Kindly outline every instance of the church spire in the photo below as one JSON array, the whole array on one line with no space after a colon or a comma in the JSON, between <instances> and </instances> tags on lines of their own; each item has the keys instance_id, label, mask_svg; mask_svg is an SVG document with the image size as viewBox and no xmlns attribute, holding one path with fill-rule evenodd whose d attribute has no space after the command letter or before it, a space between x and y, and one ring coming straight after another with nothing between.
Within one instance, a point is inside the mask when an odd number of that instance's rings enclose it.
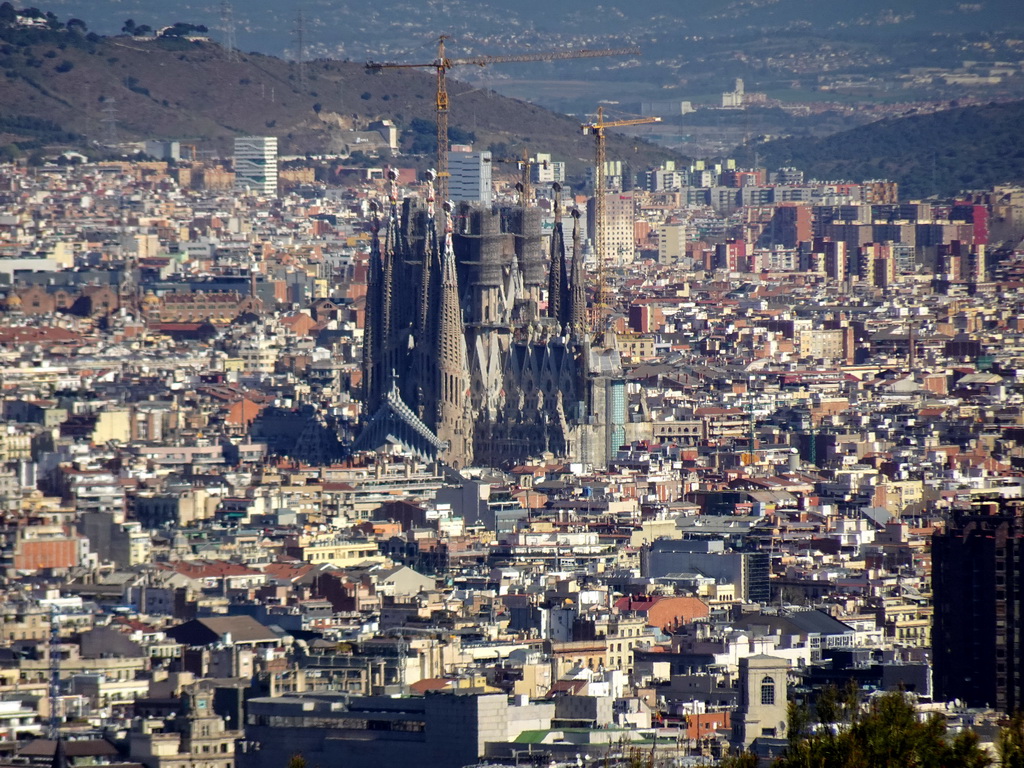
<instances>
[{"instance_id":1,"label":"church spire","mask_svg":"<svg viewBox=\"0 0 1024 768\"><path fill-rule=\"evenodd\" d=\"M564 326L568 321L570 297L565 264L565 248L561 209L561 187L556 181L553 185L553 201L554 223L550 245L550 260L548 294L548 316L556 320Z\"/></svg>"},{"instance_id":2,"label":"church spire","mask_svg":"<svg viewBox=\"0 0 1024 768\"><path fill-rule=\"evenodd\" d=\"M438 237L435 212L435 172L431 170L426 173L427 193L427 215L421 267L415 331L416 348L415 353L417 402L412 404L421 419L426 417L427 412L437 401L437 368L430 344L435 335L436 304L440 275L440 259L438 251Z\"/></svg>"},{"instance_id":3,"label":"church spire","mask_svg":"<svg viewBox=\"0 0 1024 768\"><path fill-rule=\"evenodd\" d=\"M371 219L371 244L367 280L367 290L364 317L363 358L363 376L364 400L367 413L375 412L380 396L379 372L383 350L382 323L381 311L383 272L380 240L379 236L380 222L380 204L376 201L370 201Z\"/></svg>"},{"instance_id":4,"label":"church spire","mask_svg":"<svg viewBox=\"0 0 1024 768\"><path fill-rule=\"evenodd\" d=\"M583 274L583 256L581 251L579 226L580 212L578 208L573 208L571 212L573 219L573 245L569 291L569 309L567 315L568 323L574 336L580 338L586 333L586 292Z\"/></svg>"},{"instance_id":5,"label":"church spire","mask_svg":"<svg viewBox=\"0 0 1024 768\"><path fill-rule=\"evenodd\" d=\"M387 186L389 201L388 221L386 226L384 245L382 256L382 268L380 314L378 321L381 329L383 375L379 375L377 385L382 395L385 385L384 376L396 365L396 336L394 324L395 310L393 306L394 294L395 267L398 256L399 225L398 220L397 171L389 168L387 172Z\"/></svg>"},{"instance_id":6,"label":"church spire","mask_svg":"<svg viewBox=\"0 0 1024 768\"><path fill-rule=\"evenodd\" d=\"M453 244L453 231L450 202L445 202L446 224L443 250L441 255L435 358L439 379L435 433L448 447L442 458L456 469L472 463L471 424L467 422L467 392L469 385L469 374L465 332L459 295L458 279Z\"/></svg>"},{"instance_id":7,"label":"church spire","mask_svg":"<svg viewBox=\"0 0 1024 768\"><path fill-rule=\"evenodd\" d=\"M54 753L51 763L51 768L69 768L70 764L65 749L63 737L58 733L56 737Z\"/></svg>"}]
</instances>

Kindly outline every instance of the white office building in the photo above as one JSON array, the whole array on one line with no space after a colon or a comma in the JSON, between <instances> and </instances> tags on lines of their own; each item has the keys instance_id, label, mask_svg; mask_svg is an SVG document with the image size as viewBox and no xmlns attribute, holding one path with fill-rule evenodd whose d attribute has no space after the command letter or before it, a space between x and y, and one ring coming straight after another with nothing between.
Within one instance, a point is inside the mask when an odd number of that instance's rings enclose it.
<instances>
[{"instance_id":1,"label":"white office building","mask_svg":"<svg viewBox=\"0 0 1024 768\"><path fill-rule=\"evenodd\" d=\"M565 182L565 163L561 161L553 161L550 154L538 153L535 158L531 170L531 181L535 184L548 184L557 182L561 184Z\"/></svg>"},{"instance_id":2,"label":"white office building","mask_svg":"<svg viewBox=\"0 0 1024 768\"><path fill-rule=\"evenodd\" d=\"M449 178L449 197L456 202L468 202L491 203L493 198L492 179L492 155L490 151L459 151L453 148L448 157Z\"/></svg>"},{"instance_id":3,"label":"white office building","mask_svg":"<svg viewBox=\"0 0 1024 768\"><path fill-rule=\"evenodd\" d=\"M278 188L278 141L276 137L260 137L252 136L235 138L234 145L235 188L239 191L248 191L266 196L276 196Z\"/></svg>"}]
</instances>

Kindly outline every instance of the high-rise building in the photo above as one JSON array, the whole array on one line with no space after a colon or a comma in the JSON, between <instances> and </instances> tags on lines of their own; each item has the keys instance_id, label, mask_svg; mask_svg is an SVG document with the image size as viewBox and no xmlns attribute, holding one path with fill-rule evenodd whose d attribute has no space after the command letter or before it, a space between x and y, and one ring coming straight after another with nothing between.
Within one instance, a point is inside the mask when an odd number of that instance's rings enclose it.
<instances>
[{"instance_id":1,"label":"high-rise building","mask_svg":"<svg viewBox=\"0 0 1024 768\"><path fill-rule=\"evenodd\" d=\"M608 192L605 196L605 227L604 236L607 262L605 267L620 266L633 263L635 256L635 225L636 221L634 193ZM591 242L595 241L597 222L595 198L588 200L588 232Z\"/></svg>"},{"instance_id":2,"label":"high-rise building","mask_svg":"<svg viewBox=\"0 0 1024 768\"><path fill-rule=\"evenodd\" d=\"M935 612L933 635L933 659L936 696L942 700L958 699L972 707L991 707L1007 713L1024 707L1024 501L1000 500L982 502L971 509L955 511L944 530L933 536L933 597Z\"/></svg>"},{"instance_id":3,"label":"high-rise building","mask_svg":"<svg viewBox=\"0 0 1024 768\"><path fill-rule=\"evenodd\" d=\"M812 218L810 206L790 203L786 203L777 206L771 219L763 231L759 240L758 245L762 247L770 247L774 245L781 245L787 248L795 248L800 242L810 240L812 236Z\"/></svg>"},{"instance_id":4,"label":"high-rise building","mask_svg":"<svg viewBox=\"0 0 1024 768\"><path fill-rule=\"evenodd\" d=\"M276 137L239 137L234 140L234 154L235 188L240 191L249 191L266 196L273 196L277 194L278 184L278 141Z\"/></svg>"},{"instance_id":5,"label":"high-rise building","mask_svg":"<svg viewBox=\"0 0 1024 768\"><path fill-rule=\"evenodd\" d=\"M772 178L773 183L780 185L802 185L804 182L804 172L794 167L785 167L777 170Z\"/></svg>"},{"instance_id":6,"label":"high-rise building","mask_svg":"<svg viewBox=\"0 0 1024 768\"><path fill-rule=\"evenodd\" d=\"M678 263L686 254L687 234L686 224L679 222L666 222L658 227L658 262L664 264Z\"/></svg>"},{"instance_id":7,"label":"high-rise building","mask_svg":"<svg viewBox=\"0 0 1024 768\"><path fill-rule=\"evenodd\" d=\"M450 199L457 202L472 202L489 204L493 199L492 176L492 155L490 151L478 151L460 150L454 146L448 157L448 165L450 177L448 187Z\"/></svg>"}]
</instances>

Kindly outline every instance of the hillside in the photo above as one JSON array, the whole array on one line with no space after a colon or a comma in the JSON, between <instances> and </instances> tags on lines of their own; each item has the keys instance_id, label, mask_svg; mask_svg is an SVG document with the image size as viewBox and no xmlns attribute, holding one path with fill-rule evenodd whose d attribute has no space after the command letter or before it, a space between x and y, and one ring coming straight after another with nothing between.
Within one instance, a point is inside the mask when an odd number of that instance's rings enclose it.
<instances>
[{"instance_id":1,"label":"hillside","mask_svg":"<svg viewBox=\"0 0 1024 768\"><path fill-rule=\"evenodd\" d=\"M572 38L588 46L596 39L617 39L642 45L646 58L658 59L676 54L713 35L719 45L729 37L794 32L802 37L829 32L833 40L848 39L876 44L898 38L904 46L914 34L934 38L937 33L983 33L1024 27L1017 0L987 0L982 3L966 3L961 0L936 0L895 3L890 0L861 0L857 3L815 2L808 0L742 0L723 4L689 0L646 0L642 3L606 2L596 5L585 0L564 0L556 5L542 0L521 0L515 4L497 0L448 0L444 2L410 3L399 0L378 0L372 5L321 0L304 0L301 6L306 22L306 44L310 49L360 59L402 56L443 33L450 35L462 52L508 52L518 46L556 47ZM62 13L92 20L100 33L117 33L127 18L153 25L184 19L219 29L222 23L220 3L196 3L185 0L134 0L130 4L103 0L51 0ZM294 48L298 6L271 0L245 0L232 2L239 48L275 52ZM897 55L891 46L881 54Z\"/></svg>"},{"instance_id":2,"label":"hillside","mask_svg":"<svg viewBox=\"0 0 1024 768\"><path fill-rule=\"evenodd\" d=\"M451 56L505 55L571 48L638 46L643 54L637 57L465 69L454 73L475 83L568 114L591 112L598 102L623 104L624 111L637 112L639 101L686 100L699 104L716 104L737 78L744 78L748 91L764 92L783 101L836 100L840 102L916 101L945 102L958 98L1002 101L1024 97L1024 75L1019 74L980 88L974 83L948 84L942 77L906 79L909 68L953 68L970 59L982 70L999 62L1019 62L1024 56L1024 20L1019 0L902 0L861 0L851 3L804 0L737 0L721 4L694 0L647 0L641 3L522 0L438 0L416 4L401 0L376 0L372 4L309 0L297 4L260 0L197 3L184 0L46 0L56 12L86 19L102 34L117 34L127 20L155 27L182 20L208 26L214 40L233 39L239 49L297 58L300 11L304 57L354 60L424 61L432 59L437 35L448 35Z\"/></svg>"},{"instance_id":3,"label":"hillside","mask_svg":"<svg viewBox=\"0 0 1024 768\"><path fill-rule=\"evenodd\" d=\"M792 166L803 169L808 176L821 179L854 179L886 178L900 182L901 197L918 198L933 195L953 195L965 189L983 189L999 183L1024 183L1024 143L1021 139L1024 122L1024 101L954 109L923 115L881 121L818 139L797 137L768 142L737 150L737 156L750 163L756 158L767 168Z\"/></svg>"},{"instance_id":4,"label":"hillside","mask_svg":"<svg viewBox=\"0 0 1024 768\"><path fill-rule=\"evenodd\" d=\"M418 120L434 120L434 78L428 71L407 70L370 75L361 63L324 60L307 62L302 86L297 65L268 55L242 54L232 61L218 44L205 41L98 36L73 22L70 29L51 18L50 29L0 28L0 104L0 144L8 154L29 151L45 144L97 144L116 139L171 138L198 143L200 150L227 150L232 137L247 134L277 135L284 154L336 152L343 130L362 129L370 119L391 118L405 131ZM569 160L577 174L592 156L592 142L581 134L577 121L520 101L450 80L451 126L474 135L479 147L494 145L500 154L529 148ZM667 151L619 135L609 139L609 155L646 165L673 156Z\"/></svg>"}]
</instances>

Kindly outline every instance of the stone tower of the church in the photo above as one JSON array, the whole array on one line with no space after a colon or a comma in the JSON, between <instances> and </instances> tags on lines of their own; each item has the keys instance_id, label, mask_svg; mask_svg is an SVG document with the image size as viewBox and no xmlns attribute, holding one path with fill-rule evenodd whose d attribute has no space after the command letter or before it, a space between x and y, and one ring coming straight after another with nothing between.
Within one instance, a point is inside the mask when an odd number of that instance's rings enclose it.
<instances>
[{"instance_id":1,"label":"stone tower of the church","mask_svg":"<svg viewBox=\"0 0 1024 768\"><path fill-rule=\"evenodd\" d=\"M565 246L562 222L561 201L561 187L556 182L553 186L554 197L553 204L554 221L550 245L550 258L548 292L548 316L559 323L561 327L567 326L570 306L570 300L568 278L565 261Z\"/></svg>"},{"instance_id":2,"label":"stone tower of the church","mask_svg":"<svg viewBox=\"0 0 1024 768\"><path fill-rule=\"evenodd\" d=\"M569 305L567 315L568 323L572 336L578 339L582 338L586 333L586 293L583 270L583 256L580 241L579 220L581 215L579 210L574 208L571 213L573 220L573 232L572 237L573 245L569 284Z\"/></svg>"},{"instance_id":3,"label":"stone tower of the church","mask_svg":"<svg viewBox=\"0 0 1024 768\"><path fill-rule=\"evenodd\" d=\"M439 376L436 417L434 421L436 436L448 446L444 459L456 468L471 464L473 456L472 433L472 418L468 397L470 382L466 344L455 255L452 243L452 226L450 205L446 204L446 226L440 264L440 278L437 293L436 332L434 344L434 358Z\"/></svg>"},{"instance_id":4,"label":"stone tower of the church","mask_svg":"<svg viewBox=\"0 0 1024 768\"><path fill-rule=\"evenodd\" d=\"M363 344L363 376L364 406L367 411L372 413L379 405L382 393L381 372L383 347L382 320L380 313L383 273L379 231L380 225L379 204L375 200L371 204L371 246L368 267Z\"/></svg>"}]
</instances>

